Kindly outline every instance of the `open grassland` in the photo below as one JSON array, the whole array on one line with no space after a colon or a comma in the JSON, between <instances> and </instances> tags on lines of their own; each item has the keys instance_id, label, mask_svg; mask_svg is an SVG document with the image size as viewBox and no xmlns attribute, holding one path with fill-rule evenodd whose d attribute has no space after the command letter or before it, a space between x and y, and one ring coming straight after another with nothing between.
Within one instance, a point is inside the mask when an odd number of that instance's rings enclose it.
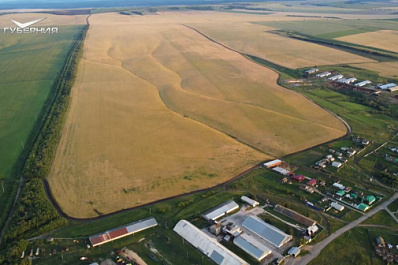
<instances>
[{"instance_id":1,"label":"open grassland","mask_svg":"<svg viewBox=\"0 0 398 265\"><path fill-rule=\"evenodd\" d=\"M398 21L390 20L358 19L324 19L315 21L306 19L307 20L295 21L277 21L255 22L266 26L292 32L296 32L301 34L314 36L319 38L332 39L355 34L378 31L381 30L395 30L398 26Z\"/></svg>"},{"instance_id":2,"label":"open grassland","mask_svg":"<svg viewBox=\"0 0 398 265\"><path fill-rule=\"evenodd\" d=\"M398 62L377 62L373 63L364 63L356 64L352 65L352 66L361 68L369 70L379 72L377 73L381 76L388 77L398 77Z\"/></svg>"},{"instance_id":3,"label":"open grassland","mask_svg":"<svg viewBox=\"0 0 398 265\"><path fill-rule=\"evenodd\" d=\"M377 256L371 241L376 239L370 236L368 230L364 228L355 228L340 236L333 241L325 248L321 252L319 256L309 263L310 265L321 264L327 265L331 264L352 265L350 264L373 265L381 265L386 263L382 259Z\"/></svg>"},{"instance_id":4,"label":"open grassland","mask_svg":"<svg viewBox=\"0 0 398 265\"><path fill-rule=\"evenodd\" d=\"M4 176L4 192L0 188L0 204L3 211L0 214L0 224L4 221L14 197L19 177L20 167L23 161L23 151L30 149L31 137L38 130L35 126L40 119L43 108L51 97L52 87L63 64L77 33L81 30L81 26L65 22L59 28L59 34L5 34L1 27L0 34L0 176ZM0 25L11 26L6 16L0 16ZM12 17L17 20L24 21L25 16L17 14ZM35 18L40 17L40 14L35 14ZM62 22L62 17L57 19Z\"/></svg>"},{"instance_id":5,"label":"open grassland","mask_svg":"<svg viewBox=\"0 0 398 265\"><path fill-rule=\"evenodd\" d=\"M270 157L289 153L344 135L346 129L336 118L301 96L276 85L277 74L246 59L242 56L210 41L193 30L181 25L181 18L177 14L154 16L134 17L110 13L94 15L90 18L91 26L86 40L84 54L73 91L70 110L49 180L52 191L65 213L78 217L87 217L110 212L182 193L212 186L228 179L252 165Z\"/></svg>"},{"instance_id":6,"label":"open grassland","mask_svg":"<svg viewBox=\"0 0 398 265\"><path fill-rule=\"evenodd\" d=\"M379 30L381 31L363 33L346 36L338 38L336 39L338 40L356 44L372 47L385 50L392 51L398 53L398 31L394 30Z\"/></svg>"},{"instance_id":7,"label":"open grassland","mask_svg":"<svg viewBox=\"0 0 398 265\"><path fill-rule=\"evenodd\" d=\"M229 23L199 24L190 24L211 38L235 50L262 58L276 64L295 69L317 65L325 65L347 63L372 62L370 59L331 48L316 44L285 37L271 33L270 31L276 28L268 27L262 25L249 23ZM313 21L312 23L318 23Z\"/></svg>"}]
</instances>

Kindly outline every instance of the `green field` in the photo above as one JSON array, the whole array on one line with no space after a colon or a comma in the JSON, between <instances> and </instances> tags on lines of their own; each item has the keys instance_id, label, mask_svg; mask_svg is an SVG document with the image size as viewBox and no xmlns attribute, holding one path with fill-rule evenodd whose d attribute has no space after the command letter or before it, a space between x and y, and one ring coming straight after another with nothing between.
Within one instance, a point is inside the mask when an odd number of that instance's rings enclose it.
<instances>
[{"instance_id":1,"label":"green field","mask_svg":"<svg viewBox=\"0 0 398 265\"><path fill-rule=\"evenodd\" d=\"M37 132L39 122L44 106L48 106L51 97L52 85L61 69L76 35L81 30L81 26L60 26L58 34L0 34L0 176L4 176L4 193L0 188L0 203L6 210L9 206L10 198L15 190L19 178L18 174L23 161L23 150L29 150L32 139ZM3 220L8 210L0 212L0 225Z\"/></svg>"},{"instance_id":2,"label":"green field","mask_svg":"<svg viewBox=\"0 0 398 265\"><path fill-rule=\"evenodd\" d=\"M388 226L394 228L398 228L398 224L395 221L386 210L382 210L365 221L364 220L363 224L375 224Z\"/></svg>"},{"instance_id":3,"label":"green field","mask_svg":"<svg viewBox=\"0 0 398 265\"><path fill-rule=\"evenodd\" d=\"M328 39L332 39L344 36L361 33L382 30L396 30L398 27L398 21L388 20L348 20L338 19L333 20L327 19L329 20L313 21L293 21L271 22L255 22L255 23L277 28L287 31L300 33L301 34L309 35L320 38Z\"/></svg>"},{"instance_id":4,"label":"green field","mask_svg":"<svg viewBox=\"0 0 398 265\"><path fill-rule=\"evenodd\" d=\"M365 265L379 265L385 264L383 260L375 255L376 253L372 245L372 242L367 230L363 228L355 228L340 236L329 244L328 246L321 251L320 255L309 263L311 265L316 265L320 264L325 265L339 264L344 265L358 264Z\"/></svg>"}]
</instances>

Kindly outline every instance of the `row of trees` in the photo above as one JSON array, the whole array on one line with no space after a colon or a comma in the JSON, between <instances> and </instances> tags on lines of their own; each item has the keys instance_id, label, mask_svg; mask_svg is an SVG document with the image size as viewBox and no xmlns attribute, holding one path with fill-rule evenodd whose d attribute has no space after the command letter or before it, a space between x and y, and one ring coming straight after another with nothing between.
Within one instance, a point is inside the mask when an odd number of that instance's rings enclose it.
<instances>
[{"instance_id":1,"label":"row of trees","mask_svg":"<svg viewBox=\"0 0 398 265\"><path fill-rule=\"evenodd\" d=\"M19 200L17 204L10 223L3 240L4 244L7 247L0 252L0 264L10 265L13 264L26 264L27 260L20 260L21 252L26 249L27 243L26 238L41 234L67 224L67 221L58 214L47 198L42 182L49 172L54 153L57 146L68 106L70 93L76 73L77 65L82 52L83 41L88 28L87 24L78 35L75 42L68 55L67 59L61 72L54 84L51 106L44 119L44 123L22 170L24 181Z\"/></svg>"}]
</instances>

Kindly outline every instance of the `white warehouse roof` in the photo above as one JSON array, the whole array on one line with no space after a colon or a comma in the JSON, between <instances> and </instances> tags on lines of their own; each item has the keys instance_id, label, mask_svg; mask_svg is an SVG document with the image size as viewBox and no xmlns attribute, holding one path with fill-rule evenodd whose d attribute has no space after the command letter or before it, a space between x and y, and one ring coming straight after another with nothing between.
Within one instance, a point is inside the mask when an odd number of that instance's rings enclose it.
<instances>
[{"instance_id":1,"label":"white warehouse roof","mask_svg":"<svg viewBox=\"0 0 398 265\"><path fill-rule=\"evenodd\" d=\"M247 219L243 222L242 226L252 232L264 239L270 243L277 247L280 247L293 238L291 236L287 234L275 227L265 222L259 218L254 216L250 216L246 218Z\"/></svg>"},{"instance_id":2,"label":"white warehouse roof","mask_svg":"<svg viewBox=\"0 0 398 265\"><path fill-rule=\"evenodd\" d=\"M276 159L277 160L273 160L265 163L262 165L267 168L271 167L276 166L282 163L282 160Z\"/></svg>"},{"instance_id":3,"label":"white warehouse roof","mask_svg":"<svg viewBox=\"0 0 398 265\"><path fill-rule=\"evenodd\" d=\"M338 210L339 211L340 211L344 210L344 206L339 204L335 202L333 202L331 203L331 207L332 207Z\"/></svg>"},{"instance_id":4,"label":"white warehouse roof","mask_svg":"<svg viewBox=\"0 0 398 265\"><path fill-rule=\"evenodd\" d=\"M255 207L259 205L259 202L256 201L251 199L246 196L242 196L241 199L243 201L250 205L250 206Z\"/></svg>"},{"instance_id":5,"label":"white warehouse roof","mask_svg":"<svg viewBox=\"0 0 398 265\"><path fill-rule=\"evenodd\" d=\"M254 238L248 235L243 233L239 237L235 238L233 242L236 245L253 257L257 260L260 261L265 257L270 254L271 254L272 251Z\"/></svg>"},{"instance_id":6,"label":"white warehouse roof","mask_svg":"<svg viewBox=\"0 0 398 265\"><path fill-rule=\"evenodd\" d=\"M207 220L215 220L225 215L225 213L228 213L233 211L239 208L239 205L235 202L231 200L232 201L228 201L222 204L217 206L202 214L203 215L201 216Z\"/></svg>"},{"instance_id":7,"label":"white warehouse roof","mask_svg":"<svg viewBox=\"0 0 398 265\"><path fill-rule=\"evenodd\" d=\"M344 77L343 75L339 74L340 75L336 75L328 78L328 80L332 80L332 81L340 79Z\"/></svg>"},{"instance_id":8,"label":"white warehouse roof","mask_svg":"<svg viewBox=\"0 0 398 265\"><path fill-rule=\"evenodd\" d=\"M248 263L226 248L219 243L218 243L216 239L212 238L190 223L185 220L180 220L174 228L173 230L191 244L211 259L218 265L248 265Z\"/></svg>"},{"instance_id":9,"label":"white warehouse roof","mask_svg":"<svg viewBox=\"0 0 398 265\"><path fill-rule=\"evenodd\" d=\"M380 84L379 88L384 90L387 89L392 88L398 86L394 83L387 83L389 84L381 85Z\"/></svg>"},{"instance_id":10,"label":"white warehouse roof","mask_svg":"<svg viewBox=\"0 0 398 265\"><path fill-rule=\"evenodd\" d=\"M355 84L355 86L362 87L368 84L369 84L373 83L369 80L366 80Z\"/></svg>"},{"instance_id":11,"label":"white warehouse roof","mask_svg":"<svg viewBox=\"0 0 398 265\"><path fill-rule=\"evenodd\" d=\"M283 168L279 167L275 167L273 168L272 169L272 170L277 172L283 175L289 175L291 172Z\"/></svg>"}]
</instances>

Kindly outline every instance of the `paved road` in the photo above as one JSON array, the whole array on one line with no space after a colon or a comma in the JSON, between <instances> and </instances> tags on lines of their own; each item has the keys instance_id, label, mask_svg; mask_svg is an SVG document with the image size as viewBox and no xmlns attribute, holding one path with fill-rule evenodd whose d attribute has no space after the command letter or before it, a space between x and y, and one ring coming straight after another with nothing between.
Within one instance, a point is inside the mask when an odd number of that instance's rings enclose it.
<instances>
[{"instance_id":1,"label":"paved road","mask_svg":"<svg viewBox=\"0 0 398 265\"><path fill-rule=\"evenodd\" d=\"M381 210L386 209L388 205L398 198L398 193L395 193L392 197L383 203L354 221L345 226L332 234L324 240L314 246L308 254L300 258L301 257L294 259L290 258L286 260L286 265L305 265L309 263L318 256L323 249L330 243L339 236L355 227Z\"/></svg>"}]
</instances>

